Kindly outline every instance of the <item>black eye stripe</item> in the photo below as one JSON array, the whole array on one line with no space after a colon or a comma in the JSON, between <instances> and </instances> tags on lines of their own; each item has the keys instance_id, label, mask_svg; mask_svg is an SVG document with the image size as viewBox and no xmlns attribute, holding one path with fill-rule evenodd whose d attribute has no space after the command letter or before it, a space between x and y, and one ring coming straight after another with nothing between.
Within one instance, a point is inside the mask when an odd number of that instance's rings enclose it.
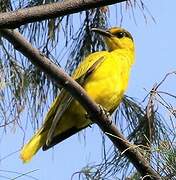
<instances>
[{"instance_id":1,"label":"black eye stripe","mask_svg":"<svg viewBox=\"0 0 176 180\"><path fill-rule=\"evenodd\" d=\"M121 38L126 37L126 33L124 32L119 32L114 35L117 36L119 38Z\"/></svg>"},{"instance_id":2,"label":"black eye stripe","mask_svg":"<svg viewBox=\"0 0 176 180\"><path fill-rule=\"evenodd\" d=\"M125 31L121 31L119 32L114 33L114 37L115 36L118 38L128 37L129 38L132 40L133 40L132 36L130 35L131 34Z\"/></svg>"}]
</instances>

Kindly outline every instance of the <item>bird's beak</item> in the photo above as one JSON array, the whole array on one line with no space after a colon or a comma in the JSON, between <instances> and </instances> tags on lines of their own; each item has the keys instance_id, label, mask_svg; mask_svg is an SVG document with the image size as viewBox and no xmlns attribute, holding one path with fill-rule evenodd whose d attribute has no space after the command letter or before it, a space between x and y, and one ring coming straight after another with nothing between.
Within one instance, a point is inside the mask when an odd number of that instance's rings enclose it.
<instances>
[{"instance_id":1,"label":"bird's beak","mask_svg":"<svg viewBox=\"0 0 176 180\"><path fill-rule=\"evenodd\" d=\"M103 36L110 37L108 38L112 37L112 34L108 31L102 29L96 28L92 28L91 30Z\"/></svg>"}]
</instances>

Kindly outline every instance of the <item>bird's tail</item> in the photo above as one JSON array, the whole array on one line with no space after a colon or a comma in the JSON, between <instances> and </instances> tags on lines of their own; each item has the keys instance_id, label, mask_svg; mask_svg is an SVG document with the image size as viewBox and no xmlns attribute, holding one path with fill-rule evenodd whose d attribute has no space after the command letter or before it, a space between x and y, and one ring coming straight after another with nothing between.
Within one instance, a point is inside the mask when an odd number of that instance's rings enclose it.
<instances>
[{"instance_id":1,"label":"bird's tail","mask_svg":"<svg viewBox=\"0 0 176 180\"><path fill-rule=\"evenodd\" d=\"M25 144L21 151L20 156L20 157L23 161L25 163L29 162L32 158L37 152L45 143L47 133L48 132L44 131L39 130L26 145Z\"/></svg>"}]
</instances>

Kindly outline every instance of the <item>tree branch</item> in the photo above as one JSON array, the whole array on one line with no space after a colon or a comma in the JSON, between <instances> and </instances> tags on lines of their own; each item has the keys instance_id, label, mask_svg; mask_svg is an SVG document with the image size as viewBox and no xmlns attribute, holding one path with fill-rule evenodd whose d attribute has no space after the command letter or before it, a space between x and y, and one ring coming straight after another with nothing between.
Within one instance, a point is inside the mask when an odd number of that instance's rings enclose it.
<instances>
[{"instance_id":1,"label":"tree branch","mask_svg":"<svg viewBox=\"0 0 176 180\"><path fill-rule=\"evenodd\" d=\"M77 100L80 102L80 103L86 110L90 116L92 121L98 124L98 125L102 130L111 140L114 144L133 164L136 168L141 174L141 175L147 177L144 179L154 179L158 180L162 178L149 166L149 164L142 156L138 151L135 146L129 143L119 131L115 125L110 122L112 121L105 116L101 111L94 101L89 97L81 86L77 83L60 68L58 67L47 58L40 53L38 49L32 47L32 46L20 33L15 30L0 29L0 35L7 39L7 40L13 44L13 46L25 56L35 65L43 72L48 74L49 77L53 79L53 81L62 86Z\"/></svg>"},{"instance_id":2,"label":"tree branch","mask_svg":"<svg viewBox=\"0 0 176 180\"><path fill-rule=\"evenodd\" d=\"M66 0L68 1L59 2L48 4L33 7L29 8L21 9L17 11L2 13L0 15L0 28L16 28L27 23L29 23L48 19L53 18L57 18L57 17L66 15L79 12L93 8L101 7L102 6L109 5L122 2L128 0Z\"/></svg>"}]
</instances>

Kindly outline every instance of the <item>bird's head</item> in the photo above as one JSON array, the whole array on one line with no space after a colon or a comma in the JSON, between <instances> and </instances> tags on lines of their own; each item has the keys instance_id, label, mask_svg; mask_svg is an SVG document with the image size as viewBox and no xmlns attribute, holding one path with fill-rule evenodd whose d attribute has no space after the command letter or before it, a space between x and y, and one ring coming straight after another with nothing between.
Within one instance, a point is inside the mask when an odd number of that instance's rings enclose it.
<instances>
[{"instance_id":1,"label":"bird's head","mask_svg":"<svg viewBox=\"0 0 176 180\"><path fill-rule=\"evenodd\" d=\"M101 35L102 35L109 50L110 51L112 51L118 49L128 49L132 51L134 51L134 44L133 39L130 33L124 29L119 27L114 27L107 30L105 30L97 28L92 28L92 32L93 31Z\"/></svg>"}]
</instances>

